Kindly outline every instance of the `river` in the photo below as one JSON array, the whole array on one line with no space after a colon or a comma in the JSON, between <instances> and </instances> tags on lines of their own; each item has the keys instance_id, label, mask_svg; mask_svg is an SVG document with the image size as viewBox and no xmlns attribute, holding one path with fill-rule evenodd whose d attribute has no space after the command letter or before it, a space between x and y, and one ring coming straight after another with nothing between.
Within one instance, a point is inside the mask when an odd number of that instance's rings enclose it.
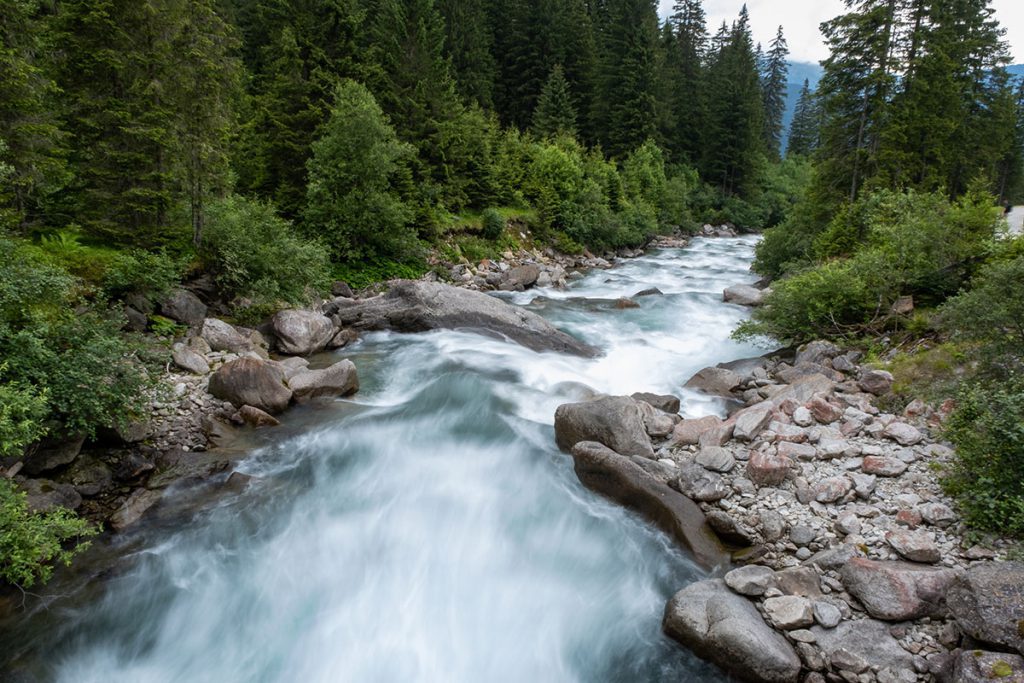
<instances>
[{"instance_id":1,"label":"river","mask_svg":"<svg viewBox=\"0 0 1024 683\"><path fill-rule=\"evenodd\" d=\"M721 302L723 287L755 279L748 270L755 239L697 240L687 249L656 251L607 271L593 271L564 291L538 290L508 296L606 353L596 360L538 353L498 339L450 330L420 335L374 334L319 363L350 357L358 367L363 389L352 399L296 409L286 416L287 424L239 463L238 470L254 478L246 489L176 523L146 523L116 543L127 557L115 571L88 584L66 571L46 591L64 594L21 617L17 628L0 634L0 665L16 665L21 679L74 683L395 682L720 681L724 676L661 635L661 613L670 594L707 574L666 537L633 514L583 488L573 473L571 458L555 448L552 424L555 407L597 391L618 394L646 391L680 394L691 417L723 410L722 404L679 389L701 367L760 353L728 338L745 311ZM641 308L618 310L613 301L651 287L665 295L637 298Z\"/></svg>"}]
</instances>

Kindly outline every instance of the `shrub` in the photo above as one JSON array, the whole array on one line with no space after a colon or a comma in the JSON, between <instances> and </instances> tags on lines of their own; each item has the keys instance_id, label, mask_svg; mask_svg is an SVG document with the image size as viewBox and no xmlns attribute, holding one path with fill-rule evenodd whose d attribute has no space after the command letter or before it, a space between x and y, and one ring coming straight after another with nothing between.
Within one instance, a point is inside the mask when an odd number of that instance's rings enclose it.
<instances>
[{"instance_id":1,"label":"shrub","mask_svg":"<svg viewBox=\"0 0 1024 683\"><path fill-rule=\"evenodd\" d=\"M44 421L48 413L46 392L21 383L8 383L3 377L6 373L7 367L5 363L0 366L0 457L18 456L22 454L27 446L42 437L46 431Z\"/></svg>"},{"instance_id":2,"label":"shrub","mask_svg":"<svg viewBox=\"0 0 1024 683\"><path fill-rule=\"evenodd\" d=\"M506 223L506 218L497 210L492 208L484 211L482 217L482 235L485 239L492 240L496 240L500 238L505 231Z\"/></svg>"},{"instance_id":3,"label":"shrub","mask_svg":"<svg viewBox=\"0 0 1024 683\"><path fill-rule=\"evenodd\" d=\"M154 253L141 250L131 250L114 255L105 272L102 283L105 294L110 298L119 299L134 293L140 294L153 298L157 298L167 293L179 282L184 269L182 263L163 252Z\"/></svg>"},{"instance_id":4,"label":"shrub","mask_svg":"<svg viewBox=\"0 0 1024 683\"><path fill-rule=\"evenodd\" d=\"M959 394L957 406L946 425L946 436L956 447L956 459L944 478L944 488L958 500L967 522L978 528L1016 536L1024 536L1024 378L1016 374L1003 383L979 383L967 387Z\"/></svg>"},{"instance_id":5,"label":"shrub","mask_svg":"<svg viewBox=\"0 0 1024 683\"><path fill-rule=\"evenodd\" d=\"M32 513L27 507L25 494L17 490L9 480L0 478L0 579L25 588L30 587L38 582L45 582L51 577L54 564L61 563L67 565L75 554L87 548L90 543L81 540L97 534L96 529L69 510L58 508L42 513Z\"/></svg>"},{"instance_id":6,"label":"shrub","mask_svg":"<svg viewBox=\"0 0 1024 683\"><path fill-rule=\"evenodd\" d=\"M327 251L319 242L307 240L298 235L290 222L279 217L269 204L238 196L231 196L211 205L199 253L207 267L213 272L218 285L229 295L249 299L256 305L280 302L294 304L305 302L316 292L326 288L330 280Z\"/></svg>"}]
</instances>

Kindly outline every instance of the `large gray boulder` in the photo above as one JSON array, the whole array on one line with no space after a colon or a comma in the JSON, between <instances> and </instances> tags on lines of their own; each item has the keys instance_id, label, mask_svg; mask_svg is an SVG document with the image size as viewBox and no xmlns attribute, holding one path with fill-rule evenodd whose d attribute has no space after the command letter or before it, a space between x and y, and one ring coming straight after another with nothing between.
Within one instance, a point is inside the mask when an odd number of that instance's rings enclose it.
<instances>
[{"instance_id":1,"label":"large gray boulder","mask_svg":"<svg viewBox=\"0 0 1024 683\"><path fill-rule=\"evenodd\" d=\"M295 400L300 404L319 397L327 397L348 396L359 390L359 382L355 365L351 361L346 359L334 364L327 368L318 370L306 370L291 377L288 381L288 385L293 392Z\"/></svg>"},{"instance_id":2,"label":"large gray boulder","mask_svg":"<svg viewBox=\"0 0 1024 683\"><path fill-rule=\"evenodd\" d=\"M30 476L37 476L60 468L74 461L81 451L85 441L85 434L67 434L58 432L41 440L37 447L24 461L23 473Z\"/></svg>"},{"instance_id":3,"label":"large gray boulder","mask_svg":"<svg viewBox=\"0 0 1024 683\"><path fill-rule=\"evenodd\" d=\"M732 592L721 579L711 579L692 584L675 595L667 605L663 621L663 628L667 634L695 652L699 656L717 664L742 680L758 683L796 683L801 669L801 662L793 648L785 638L766 624L751 601Z\"/></svg>"},{"instance_id":4,"label":"large gray boulder","mask_svg":"<svg viewBox=\"0 0 1024 683\"><path fill-rule=\"evenodd\" d=\"M386 293L365 300L337 299L325 305L324 313L332 316L342 326L358 330L390 330L413 333L439 329L462 329L508 338L536 351L558 351L586 357L596 357L599 352L594 348L558 330L538 315L489 295L440 283L401 280L393 282Z\"/></svg>"},{"instance_id":5,"label":"large gray boulder","mask_svg":"<svg viewBox=\"0 0 1024 683\"><path fill-rule=\"evenodd\" d=\"M903 621L934 615L942 611L947 591L957 577L958 571L953 569L937 568L903 561L878 561L857 557L846 562L841 571L842 583L849 593L858 599L870 615L878 619L890 621Z\"/></svg>"},{"instance_id":6,"label":"large gray boulder","mask_svg":"<svg viewBox=\"0 0 1024 683\"><path fill-rule=\"evenodd\" d=\"M203 322L199 336L206 342L212 351L218 351L236 353L240 353L251 350L253 346L249 339L241 334L231 325L221 320L214 318L206 318Z\"/></svg>"},{"instance_id":7,"label":"large gray boulder","mask_svg":"<svg viewBox=\"0 0 1024 683\"><path fill-rule=\"evenodd\" d=\"M596 441L623 455L631 455L654 458L654 450L645 425L643 412L635 400L629 397L616 397L606 396L593 401L565 404L558 407L555 414L555 432L557 445L568 452L579 442Z\"/></svg>"},{"instance_id":8,"label":"large gray boulder","mask_svg":"<svg viewBox=\"0 0 1024 683\"><path fill-rule=\"evenodd\" d=\"M271 414L281 413L288 405L292 397L292 390L286 385L284 372L278 364L249 357L243 357L225 364L212 375L209 382L209 392L217 398L230 402L239 408L245 405L250 405Z\"/></svg>"},{"instance_id":9,"label":"large gray boulder","mask_svg":"<svg viewBox=\"0 0 1024 683\"><path fill-rule=\"evenodd\" d=\"M163 316L170 319L190 326L200 324L206 316L207 308L193 293L180 288L172 291L160 304L160 311Z\"/></svg>"},{"instance_id":10,"label":"large gray boulder","mask_svg":"<svg viewBox=\"0 0 1024 683\"><path fill-rule=\"evenodd\" d=\"M765 291L749 285L738 284L726 288L723 293L723 300L728 303L732 303L743 306L754 307L761 306L764 302L767 293Z\"/></svg>"},{"instance_id":11,"label":"large gray boulder","mask_svg":"<svg viewBox=\"0 0 1024 683\"><path fill-rule=\"evenodd\" d=\"M733 397L733 391L737 389L743 381L743 377L738 373L728 369L715 367L709 367L701 370L688 380L684 387L712 395L726 397Z\"/></svg>"},{"instance_id":12,"label":"large gray boulder","mask_svg":"<svg viewBox=\"0 0 1024 683\"><path fill-rule=\"evenodd\" d=\"M953 583L947 595L947 604L960 627L964 632L979 641L1016 650L1024 656L1024 562L991 562L973 566Z\"/></svg>"},{"instance_id":13,"label":"large gray boulder","mask_svg":"<svg viewBox=\"0 0 1024 683\"><path fill-rule=\"evenodd\" d=\"M960 652L953 663L952 680L958 683L991 683L995 681L1002 683L1024 683L1024 657L1003 653L986 652L978 650L966 650Z\"/></svg>"},{"instance_id":14,"label":"large gray boulder","mask_svg":"<svg viewBox=\"0 0 1024 683\"><path fill-rule=\"evenodd\" d=\"M659 464L634 456L624 456L597 442L582 442L575 445L572 450L575 471L580 481L589 488L642 515L690 550L698 562L707 567L713 567L727 562L727 556L712 532L705 523L704 515L696 503L670 488L647 471L647 466Z\"/></svg>"},{"instance_id":15,"label":"large gray boulder","mask_svg":"<svg viewBox=\"0 0 1024 683\"><path fill-rule=\"evenodd\" d=\"M172 358L175 365L180 368L197 375L204 375L210 372L209 364L206 358L182 343L176 343L172 348Z\"/></svg>"},{"instance_id":16,"label":"large gray boulder","mask_svg":"<svg viewBox=\"0 0 1024 683\"><path fill-rule=\"evenodd\" d=\"M288 355L299 356L307 355L321 351L330 343L337 331L331 320L322 314L316 312L303 310L283 310L274 315L270 325L277 342L277 347L280 352Z\"/></svg>"},{"instance_id":17,"label":"large gray boulder","mask_svg":"<svg viewBox=\"0 0 1024 683\"><path fill-rule=\"evenodd\" d=\"M835 628L829 629L817 625L811 628L817 644L829 659L835 663L855 661L859 660L867 663L869 667L894 672L913 670L913 658L890 633L888 624L871 619L844 621Z\"/></svg>"}]
</instances>

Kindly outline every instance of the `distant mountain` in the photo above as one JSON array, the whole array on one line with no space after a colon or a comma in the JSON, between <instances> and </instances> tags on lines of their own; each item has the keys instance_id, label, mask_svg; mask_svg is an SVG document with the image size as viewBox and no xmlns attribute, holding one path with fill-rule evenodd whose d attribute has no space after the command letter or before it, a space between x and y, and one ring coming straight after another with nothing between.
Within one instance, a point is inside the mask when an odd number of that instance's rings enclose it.
<instances>
[{"instance_id":1,"label":"distant mountain","mask_svg":"<svg viewBox=\"0 0 1024 683\"><path fill-rule=\"evenodd\" d=\"M1007 67L1008 72L1016 77L1020 78L1024 78L1024 64L1019 64Z\"/></svg>"}]
</instances>

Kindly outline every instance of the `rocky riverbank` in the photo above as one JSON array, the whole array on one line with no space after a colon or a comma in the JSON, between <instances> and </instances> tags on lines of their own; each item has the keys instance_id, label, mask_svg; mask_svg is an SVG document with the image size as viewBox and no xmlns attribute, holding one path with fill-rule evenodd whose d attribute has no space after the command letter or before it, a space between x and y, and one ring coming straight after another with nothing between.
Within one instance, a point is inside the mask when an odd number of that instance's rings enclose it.
<instances>
[{"instance_id":1,"label":"rocky riverbank","mask_svg":"<svg viewBox=\"0 0 1024 683\"><path fill-rule=\"evenodd\" d=\"M678 399L641 394L562 406L556 415L557 442L573 455L581 481L647 516L681 541L720 576L686 587L665 607L665 633L746 681L852 682L1024 680L1024 564L1002 561L1010 544L997 540L988 547L976 545L938 484L938 472L954 453L933 436L946 414L915 401L900 415L886 414L874 404L891 389L892 376L859 364L860 355L820 341L789 355L778 354L701 370L686 386L723 398L732 407L729 418L680 419ZM732 557L707 542L711 531Z\"/></svg>"}]
</instances>

